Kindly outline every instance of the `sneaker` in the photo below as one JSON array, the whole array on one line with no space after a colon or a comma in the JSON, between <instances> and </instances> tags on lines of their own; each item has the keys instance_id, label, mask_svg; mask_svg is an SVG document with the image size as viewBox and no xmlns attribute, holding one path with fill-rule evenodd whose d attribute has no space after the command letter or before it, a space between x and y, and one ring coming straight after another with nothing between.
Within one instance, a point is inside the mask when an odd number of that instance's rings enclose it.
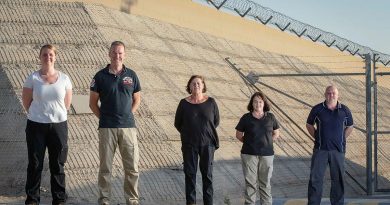
<instances>
[{"instance_id":1,"label":"sneaker","mask_svg":"<svg viewBox=\"0 0 390 205\"><path fill-rule=\"evenodd\" d=\"M101 205L110 205L110 199L107 197L100 197L98 200L98 204Z\"/></svg>"},{"instance_id":2,"label":"sneaker","mask_svg":"<svg viewBox=\"0 0 390 205\"><path fill-rule=\"evenodd\" d=\"M100 202L99 205L110 205L109 201L105 201L107 200Z\"/></svg>"}]
</instances>

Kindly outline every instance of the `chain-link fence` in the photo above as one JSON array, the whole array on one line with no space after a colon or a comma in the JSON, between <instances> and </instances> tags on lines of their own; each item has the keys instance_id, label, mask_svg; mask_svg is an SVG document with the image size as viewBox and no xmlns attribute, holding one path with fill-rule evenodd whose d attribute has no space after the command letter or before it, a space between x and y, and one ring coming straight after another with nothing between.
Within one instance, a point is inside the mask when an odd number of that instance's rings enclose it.
<instances>
[{"instance_id":1,"label":"chain-link fence","mask_svg":"<svg viewBox=\"0 0 390 205\"><path fill-rule=\"evenodd\" d=\"M226 58L227 63L238 72L255 88L266 93L276 108L276 114L285 121L284 132L295 133L296 137L290 141L299 141L302 152L312 153L306 146L312 147L313 139L306 133L305 122L311 107L320 102L324 101L324 88L332 83L338 87L340 94L340 101L348 106L353 113L355 130L352 135L348 137L346 157L346 172L351 182L348 186L363 190L368 193L388 191L390 183L390 175L385 171L390 169L389 156L390 139L385 135L390 133L387 121L390 117L389 106L390 98L385 94L389 92L390 76L378 86L378 130L379 130L377 139L373 141L370 140L372 126L370 122L372 117L371 106L371 84L370 63L365 62L361 62L361 67L349 67L350 62L345 56L321 56L322 60L328 58L327 64L338 64L338 69L344 72L337 73L332 70L301 61L291 56L275 57L267 56L256 58ZM307 56L307 62L315 62L318 56ZM374 170L375 181L370 180L372 176L370 170ZM372 152L370 147L373 142L375 147ZM374 159L375 167L370 167ZM362 70L366 65L368 72Z\"/></svg>"},{"instance_id":2,"label":"chain-link fence","mask_svg":"<svg viewBox=\"0 0 390 205\"><path fill-rule=\"evenodd\" d=\"M390 99L388 98L388 94L390 91L390 72L381 72L383 71L375 72L380 69L375 69L374 76L373 75L374 83L374 131L373 129L374 137L374 162L375 190L383 192L390 192L390 182L386 180L382 180L384 176L384 178L390 178L389 166L390 162L390 144L389 140L390 134L390 125L388 124L390 117L386 114L390 108Z\"/></svg>"}]
</instances>

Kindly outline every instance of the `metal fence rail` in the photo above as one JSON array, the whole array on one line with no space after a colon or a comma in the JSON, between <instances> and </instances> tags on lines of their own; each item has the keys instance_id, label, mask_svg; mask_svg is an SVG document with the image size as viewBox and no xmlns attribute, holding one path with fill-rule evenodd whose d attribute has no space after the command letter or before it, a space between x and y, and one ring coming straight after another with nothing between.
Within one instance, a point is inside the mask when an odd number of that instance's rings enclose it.
<instances>
[{"instance_id":1,"label":"metal fence rail","mask_svg":"<svg viewBox=\"0 0 390 205\"><path fill-rule=\"evenodd\" d=\"M347 51L352 55L358 55L364 59L364 54L369 54L373 60L381 63L385 66L390 66L390 55L372 49L366 46L364 46L346 39L329 32L324 31L320 29L291 18L281 13L274 11L271 9L260 5L249 0L192 0L195 2L206 2L212 5L219 10L221 7L235 12L242 17L251 17L257 21L265 25L272 25L277 27L283 31L288 31L300 37L305 37L315 42L322 43L329 47L334 47L343 52ZM377 58L373 59L374 53Z\"/></svg>"}]
</instances>

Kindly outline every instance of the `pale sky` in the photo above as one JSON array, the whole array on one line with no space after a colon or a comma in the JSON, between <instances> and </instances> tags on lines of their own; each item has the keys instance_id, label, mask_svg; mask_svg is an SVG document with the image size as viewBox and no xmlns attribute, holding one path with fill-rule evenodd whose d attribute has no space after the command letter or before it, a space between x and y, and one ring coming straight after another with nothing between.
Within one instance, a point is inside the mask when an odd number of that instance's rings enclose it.
<instances>
[{"instance_id":1,"label":"pale sky","mask_svg":"<svg viewBox=\"0 0 390 205\"><path fill-rule=\"evenodd\" d=\"M390 55L390 0L373 0L369 1L365 0L251 0L254 2L283 14L289 17L318 28L325 31L330 32L348 40L355 42L363 46L367 46L374 50Z\"/></svg>"}]
</instances>

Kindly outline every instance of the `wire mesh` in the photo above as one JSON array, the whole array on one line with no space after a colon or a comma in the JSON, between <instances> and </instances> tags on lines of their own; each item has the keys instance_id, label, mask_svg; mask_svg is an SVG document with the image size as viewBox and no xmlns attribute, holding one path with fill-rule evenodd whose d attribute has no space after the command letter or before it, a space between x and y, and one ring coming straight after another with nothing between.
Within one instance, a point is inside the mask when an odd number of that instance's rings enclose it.
<instances>
[{"instance_id":1,"label":"wire mesh","mask_svg":"<svg viewBox=\"0 0 390 205\"><path fill-rule=\"evenodd\" d=\"M390 144L389 140L390 134L390 126L388 122L390 121L390 116L389 112L390 108L390 100L388 94L390 91L390 75L385 75L383 76L377 76L377 132L378 132L375 145L377 155L376 158L376 169L375 171L377 179L377 189L390 191L390 181L388 180L390 177L390 172L388 171L390 168Z\"/></svg>"},{"instance_id":2,"label":"wire mesh","mask_svg":"<svg viewBox=\"0 0 390 205\"><path fill-rule=\"evenodd\" d=\"M346 167L347 175L351 177L357 187L365 190L366 184L366 161L367 157L366 144L366 113L365 76L363 72L361 76L337 76L331 75L327 76L327 73L333 73L329 69L311 64L299 63L299 59L290 56L281 58L262 58L258 59L250 58L236 58L230 59L234 64L251 82L268 95L269 98L273 101L275 106L279 107L288 118L285 132L295 132L298 138L291 141L299 141L302 152L311 153L307 149L307 145L312 146L308 141L312 140L305 132L306 119L311 107L320 102L324 101L324 91L327 85L333 84L338 87L340 95L339 99L341 103L345 103L351 110L353 114L355 131L348 139L347 144L346 159ZM389 150L390 141L382 135L378 139L378 183L379 187L389 187L389 182L390 176L386 172L390 167L388 150ZM379 109L380 122L379 128L389 130L389 125L386 123L390 117L389 109L390 103L386 94L390 89L383 85L389 85L389 83L384 82L379 87L378 92L380 97L378 101ZM308 69L312 73L323 74L323 76L304 76ZM302 74L302 76L276 76L285 73L298 74ZM342 70L344 65L349 65L346 59L343 63L337 62ZM333 63L335 59L330 58L328 63ZM296 66L285 66L290 63ZM269 74L275 74L275 76L269 76ZM361 70L354 70L360 73ZM265 70L264 65L268 65ZM266 78L263 74L267 74Z\"/></svg>"}]
</instances>

